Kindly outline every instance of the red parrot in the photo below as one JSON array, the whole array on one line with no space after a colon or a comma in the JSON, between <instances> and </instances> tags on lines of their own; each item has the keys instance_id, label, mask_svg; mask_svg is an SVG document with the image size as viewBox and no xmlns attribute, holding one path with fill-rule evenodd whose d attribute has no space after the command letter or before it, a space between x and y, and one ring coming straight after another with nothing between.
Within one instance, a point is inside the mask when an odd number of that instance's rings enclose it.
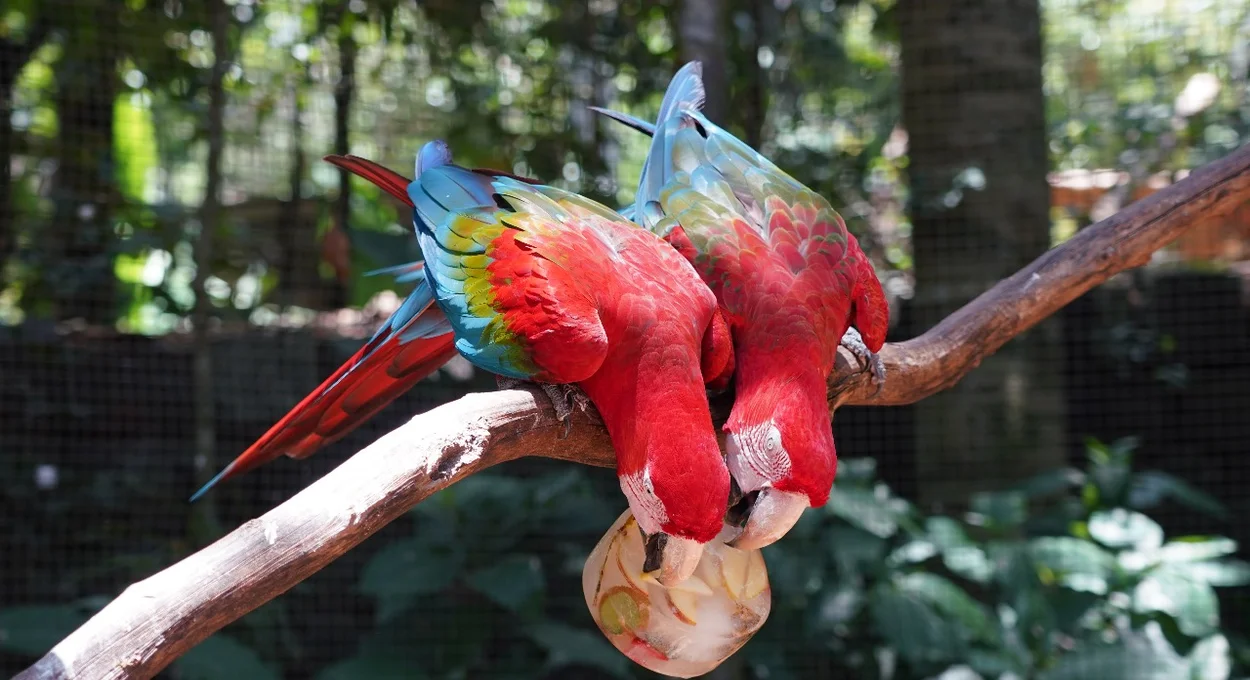
<instances>
[{"instance_id":1,"label":"red parrot","mask_svg":"<svg viewBox=\"0 0 1250 680\"><path fill-rule=\"evenodd\" d=\"M283 454L300 458L347 433L459 351L469 362L505 378L537 381L552 397L563 420L568 416L567 397L581 398L574 385L597 407L616 451L619 483L647 540L646 570L667 586L684 580L696 567L705 544L720 532L729 494L729 474L719 451L704 382L724 381L733 364L731 340L713 295L686 260L655 236L608 208L579 195L493 171L468 169L452 164L450 150L443 142L430 142L419 151L413 182L363 158L332 156L326 159L371 181L414 209L414 222L424 262L390 269L419 286L365 347L204 488Z\"/></svg>"},{"instance_id":2,"label":"red parrot","mask_svg":"<svg viewBox=\"0 0 1250 680\"><path fill-rule=\"evenodd\" d=\"M595 108L601 113L654 137L640 177L632 218L665 239L692 262L715 294L732 334L735 354L735 401L726 426L728 467L742 497L730 512L746 519L741 534L730 543L744 550L766 546L786 534L807 507L826 504L836 472L836 453L827 401L827 385L839 344L844 344L871 365L878 388L884 379L884 367L875 353L883 346L888 326L888 304L872 265L829 202L699 113L704 97L700 63L691 61L676 74L668 87L655 126L623 113Z\"/></svg>"}]
</instances>

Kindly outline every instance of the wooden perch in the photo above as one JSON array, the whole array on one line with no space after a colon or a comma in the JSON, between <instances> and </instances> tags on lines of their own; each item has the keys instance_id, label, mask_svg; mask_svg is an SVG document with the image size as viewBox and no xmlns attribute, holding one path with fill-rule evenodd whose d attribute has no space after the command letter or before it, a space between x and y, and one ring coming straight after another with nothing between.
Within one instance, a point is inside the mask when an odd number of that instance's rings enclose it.
<instances>
[{"instance_id":1,"label":"wooden perch","mask_svg":"<svg viewBox=\"0 0 1250 680\"><path fill-rule=\"evenodd\" d=\"M564 440L548 401L536 390L518 389L470 395L417 416L362 451L288 501L182 561L132 586L18 677L22 680L65 678L149 678L209 635L294 586L436 491L495 464L527 456L540 456L599 466L615 464L606 432L583 414L576 414L570 435ZM883 348L888 380L878 395L852 356L844 350L830 388L831 404L895 405L912 403L954 384L1003 344L1118 272L1144 264L1159 250L1203 217L1233 209L1250 198L1250 145L1082 232L969 303L922 336ZM718 420L724 422L725 404L716 404Z\"/></svg>"},{"instance_id":2,"label":"wooden perch","mask_svg":"<svg viewBox=\"0 0 1250 680\"><path fill-rule=\"evenodd\" d=\"M885 346L880 354L887 368L887 380L879 395L848 350L842 349L830 388L830 405L901 405L913 403L950 387L1006 343L1117 273L1146 264L1155 252L1177 239L1188 229L1214 216L1230 212L1250 200L1250 144L1221 159L1198 169L1187 178L1121 210L1110 217L1084 229L1064 243L1044 253L1026 267L988 290L919 337Z\"/></svg>"}]
</instances>

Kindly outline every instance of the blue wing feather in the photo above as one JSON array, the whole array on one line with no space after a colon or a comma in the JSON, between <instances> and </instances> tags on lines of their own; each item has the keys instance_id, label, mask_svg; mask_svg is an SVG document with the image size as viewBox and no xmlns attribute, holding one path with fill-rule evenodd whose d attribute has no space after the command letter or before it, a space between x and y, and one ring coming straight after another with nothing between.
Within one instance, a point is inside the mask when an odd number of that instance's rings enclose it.
<instances>
[{"instance_id":1,"label":"blue wing feather","mask_svg":"<svg viewBox=\"0 0 1250 680\"><path fill-rule=\"evenodd\" d=\"M437 142L426 143L418 155L418 175L408 187L408 194L414 205L414 223L425 262L425 276L456 337L455 348L474 365L494 373L520 379L532 378L533 372L516 365L514 359L515 349L483 341L487 327L499 320L494 316L480 317L470 309L466 287L480 285L484 279L481 270L466 263L467 257L486 255L488 242L486 230L463 233L470 222L454 218L467 217L487 226L491 225L474 214L498 209L494 196L512 185L528 186L505 177L493 178L452 164L447 146ZM486 256L486 265L493 261Z\"/></svg>"},{"instance_id":2,"label":"blue wing feather","mask_svg":"<svg viewBox=\"0 0 1250 680\"><path fill-rule=\"evenodd\" d=\"M424 265L424 260L419 260L414 262L377 269L365 272L364 276L374 276L386 274L390 274L395 275L395 281L399 283L410 283L416 281L423 280L424 276L422 272Z\"/></svg>"},{"instance_id":3,"label":"blue wing feather","mask_svg":"<svg viewBox=\"0 0 1250 680\"><path fill-rule=\"evenodd\" d=\"M401 344L406 344L419 339L432 338L452 332L452 325L445 314L435 312L422 315L434 301L433 291L424 279L414 289L399 307L378 328L367 344L378 347L392 336L398 334ZM333 383L323 390L327 392L340 382L369 357L369 352L362 353L358 360Z\"/></svg>"}]
</instances>

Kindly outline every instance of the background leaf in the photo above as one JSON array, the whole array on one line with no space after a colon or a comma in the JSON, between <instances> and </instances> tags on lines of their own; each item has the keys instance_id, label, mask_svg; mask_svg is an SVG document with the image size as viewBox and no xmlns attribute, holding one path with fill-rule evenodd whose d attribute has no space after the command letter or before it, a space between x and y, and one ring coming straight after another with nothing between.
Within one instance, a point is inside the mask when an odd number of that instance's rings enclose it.
<instances>
[{"instance_id":1,"label":"background leaf","mask_svg":"<svg viewBox=\"0 0 1250 680\"><path fill-rule=\"evenodd\" d=\"M87 619L77 607L69 605L18 606L0 610L0 650L31 656L41 656L47 652L63 638L81 625Z\"/></svg>"},{"instance_id":2,"label":"background leaf","mask_svg":"<svg viewBox=\"0 0 1250 680\"><path fill-rule=\"evenodd\" d=\"M1214 591L1209 585L1189 579L1181 573L1165 567L1157 570L1137 585L1133 594L1134 610L1138 612L1160 611L1174 616L1181 631L1187 635L1198 637L1212 633L1219 624L1219 613L1218 600Z\"/></svg>"},{"instance_id":3,"label":"background leaf","mask_svg":"<svg viewBox=\"0 0 1250 680\"><path fill-rule=\"evenodd\" d=\"M980 604L951 581L936 574L917 572L905 576L898 580L898 585L901 590L926 602L939 612L957 620L972 638L988 641L993 639L993 631L988 614Z\"/></svg>"},{"instance_id":4,"label":"background leaf","mask_svg":"<svg viewBox=\"0 0 1250 680\"><path fill-rule=\"evenodd\" d=\"M1091 537L1108 548L1132 548L1143 551L1154 550L1163 544L1164 530L1155 522L1141 513L1128 511L1121 508L1094 512L1088 520L1088 530Z\"/></svg>"},{"instance_id":5,"label":"background leaf","mask_svg":"<svg viewBox=\"0 0 1250 680\"><path fill-rule=\"evenodd\" d=\"M899 527L899 511L891 502L889 497L872 490L857 488L842 488L835 485L825 507L836 516L861 529L881 538L888 538L896 533Z\"/></svg>"},{"instance_id":6,"label":"background leaf","mask_svg":"<svg viewBox=\"0 0 1250 680\"><path fill-rule=\"evenodd\" d=\"M987 526L999 529L1008 529L1016 527L1024 523L1027 517L1027 498L1023 493L1016 491L984 492L973 494L970 505L973 515L978 519L978 523L983 523Z\"/></svg>"},{"instance_id":7,"label":"background leaf","mask_svg":"<svg viewBox=\"0 0 1250 680\"><path fill-rule=\"evenodd\" d=\"M1222 635L1214 635L1198 642L1188 656L1191 666L1193 680L1227 680L1231 674L1232 662L1229 643L1226 637Z\"/></svg>"},{"instance_id":8,"label":"background leaf","mask_svg":"<svg viewBox=\"0 0 1250 680\"><path fill-rule=\"evenodd\" d=\"M955 660L962 656L966 648L961 638L952 624L917 597L903 593L889 587L879 586L872 593L869 607L874 625L878 631L900 655L912 661L932 663Z\"/></svg>"},{"instance_id":9,"label":"background leaf","mask_svg":"<svg viewBox=\"0 0 1250 680\"><path fill-rule=\"evenodd\" d=\"M1227 519L1229 515L1226 507L1212 496L1198 489L1173 475L1158 471L1147 471L1134 475L1128 501L1130 507L1146 510L1156 507L1164 501L1170 499L1182 505L1219 519Z\"/></svg>"},{"instance_id":10,"label":"background leaf","mask_svg":"<svg viewBox=\"0 0 1250 680\"><path fill-rule=\"evenodd\" d=\"M511 555L494 565L471 572L466 578L467 584L505 609L515 612L527 604L534 604L543 591L544 587L542 564L537 557L530 555Z\"/></svg>"},{"instance_id":11,"label":"background leaf","mask_svg":"<svg viewBox=\"0 0 1250 680\"><path fill-rule=\"evenodd\" d=\"M1237 542L1224 538L1195 537L1174 540L1169 542L1161 548L1159 556L1163 562L1195 562L1207 560L1235 553L1237 549Z\"/></svg>"},{"instance_id":12,"label":"background leaf","mask_svg":"<svg viewBox=\"0 0 1250 680\"><path fill-rule=\"evenodd\" d=\"M1055 574L1087 576L1104 580L1110 575L1110 571L1114 564L1114 558L1107 552L1095 544L1073 537L1045 537L1036 539L1030 543L1030 554L1039 567Z\"/></svg>"},{"instance_id":13,"label":"background leaf","mask_svg":"<svg viewBox=\"0 0 1250 680\"><path fill-rule=\"evenodd\" d=\"M1174 653L1170 655L1138 642L1134 641L1105 646L1086 646L1061 657L1056 666L1039 677L1043 680L1168 680L1182 680L1187 677L1187 667Z\"/></svg>"},{"instance_id":14,"label":"background leaf","mask_svg":"<svg viewBox=\"0 0 1250 680\"><path fill-rule=\"evenodd\" d=\"M217 633L197 645L173 662L172 666L183 680L277 680L280 676L249 647L222 633Z\"/></svg>"},{"instance_id":15,"label":"background leaf","mask_svg":"<svg viewBox=\"0 0 1250 680\"><path fill-rule=\"evenodd\" d=\"M378 621L386 621L421 596L442 591L456 578L464 562L463 554L457 549L418 538L395 541L386 546L369 560L362 573L358 589L376 599Z\"/></svg>"},{"instance_id":16,"label":"background leaf","mask_svg":"<svg viewBox=\"0 0 1250 680\"><path fill-rule=\"evenodd\" d=\"M555 623L544 623L528 629L529 636L549 653L549 666L558 667L570 664L586 665L605 671L615 677L622 678L629 678L630 661L609 644L599 631L591 632Z\"/></svg>"},{"instance_id":17,"label":"background leaf","mask_svg":"<svg viewBox=\"0 0 1250 680\"><path fill-rule=\"evenodd\" d=\"M1220 560L1191 563L1182 565L1173 565L1173 568L1179 571L1189 578L1216 587L1230 587L1250 585L1250 564L1240 560Z\"/></svg>"}]
</instances>

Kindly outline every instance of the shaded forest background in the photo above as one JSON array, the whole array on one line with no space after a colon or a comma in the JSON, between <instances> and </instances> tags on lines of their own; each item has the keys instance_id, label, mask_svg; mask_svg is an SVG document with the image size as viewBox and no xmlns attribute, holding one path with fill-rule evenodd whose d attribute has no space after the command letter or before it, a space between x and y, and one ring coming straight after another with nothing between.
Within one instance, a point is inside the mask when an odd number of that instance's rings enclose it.
<instances>
[{"instance_id":1,"label":"shaded forest background","mask_svg":"<svg viewBox=\"0 0 1250 680\"><path fill-rule=\"evenodd\" d=\"M357 433L306 462L279 461L188 506L185 498L351 354L407 292L368 271L417 258L408 216L378 191L319 160L324 153L357 153L407 173L422 142L446 138L462 163L533 175L616 206L630 202L648 139L593 117L588 104L653 115L670 74L688 58L705 62L709 115L830 199L872 256L892 301L892 341L910 338L1074 232L1241 145L1250 115L1250 3L1243 0L584 0L324 0L8 0L0 15L0 671L17 672L123 588L272 507L411 414L494 382L458 359ZM722 678L1233 677L1250 671L1245 625L1250 567L1235 556L1250 532L1234 519L1250 511L1241 446L1250 434L1250 322L1245 293L1250 253L1250 210L1205 222L1143 269L1116 278L991 358L956 388L910 408L841 410L835 419L842 469L830 506L810 513L794 536L766 552L775 591L774 615L755 641L718 672ZM433 498L309 581L210 639L165 672L170 678L642 677L602 640L580 600L580 562L625 504L610 472L530 460L474 478Z\"/></svg>"}]
</instances>

